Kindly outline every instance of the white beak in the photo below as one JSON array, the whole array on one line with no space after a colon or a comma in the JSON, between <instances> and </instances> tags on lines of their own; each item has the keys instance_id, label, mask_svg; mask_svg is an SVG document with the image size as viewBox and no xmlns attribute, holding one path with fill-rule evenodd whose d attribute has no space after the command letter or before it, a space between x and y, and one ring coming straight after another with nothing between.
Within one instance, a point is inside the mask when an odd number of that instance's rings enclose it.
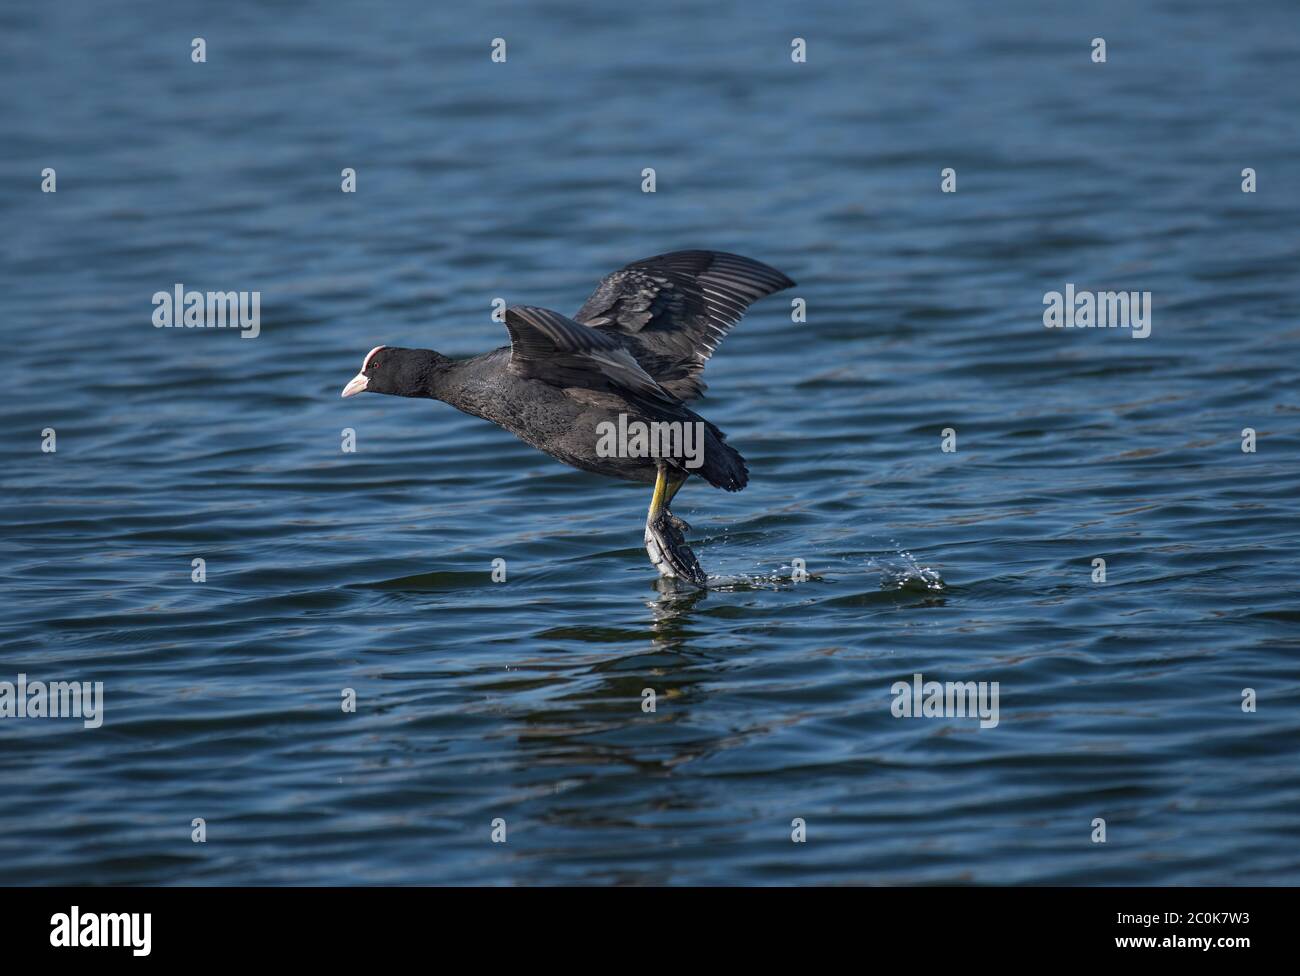
<instances>
[{"instance_id":1,"label":"white beak","mask_svg":"<svg viewBox=\"0 0 1300 976\"><path fill-rule=\"evenodd\" d=\"M359 372L356 376L349 381L342 391L341 396L345 398L367 390L368 385L368 378L363 372Z\"/></svg>"}]
</instances>

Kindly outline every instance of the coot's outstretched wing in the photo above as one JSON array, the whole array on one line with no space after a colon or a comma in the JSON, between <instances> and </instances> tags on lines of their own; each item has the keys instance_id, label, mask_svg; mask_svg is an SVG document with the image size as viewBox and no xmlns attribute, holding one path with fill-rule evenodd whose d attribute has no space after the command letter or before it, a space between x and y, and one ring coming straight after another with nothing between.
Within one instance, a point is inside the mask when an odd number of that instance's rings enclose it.
<instances>
[{"instance_id":1,"label":"coot's outstretched wing","mask_svg":"<svg viewBox=\"0 0 1300 976\"><path fill-rule=\"evenodd\" d=\"M509 369L520 376L542 380L558 387L620 392L666 405L680 405L680 401L667 392L646 372L618 338L580 324L551 310L527 306L512 306L505 310L505 323L510 335L512 348Z\"/></svg>"},{"instance_id":2,"label":"coot's outstretched wing","mask_svg":"<svg viewBox=\"0 0 1300 976\"><path fill-rule=\"evenodd\" d=\"M575 316L576 321L599 331L617 331L629 336L628 345L638 362L665 390L685 401L701 395L705 387L699 375L719 343L754 301L796 284L774 268L741 256L717 251L691 250L668 253L638 261L605 277Z\"/></svg>"}]
</instances>

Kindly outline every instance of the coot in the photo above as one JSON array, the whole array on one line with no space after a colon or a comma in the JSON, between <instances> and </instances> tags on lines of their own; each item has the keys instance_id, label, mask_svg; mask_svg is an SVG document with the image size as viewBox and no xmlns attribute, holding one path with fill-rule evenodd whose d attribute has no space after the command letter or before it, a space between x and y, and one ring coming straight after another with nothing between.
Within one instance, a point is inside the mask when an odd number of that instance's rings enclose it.
<instances>
[{"instance_id":1,"label":"coot","mask_svg":"<svg viewBox=\"0 0 1300 976\"><path fill-rule=\"evenodd\" d=\"M749 480L745 462L719 429L685 406L705 391L701 373L717 346L755 300L795 285L790 278L765 264L731 253L687 249L636 261L604 278L573 318L535 306L507 307L504 317L511 345L468 359L456 361L431 350L378 346L365 355L361 371L343 388L342 397L367 392L436 399L505 428L530 445L571 466L607 476L654 484L644 537L647 553L661 575L704 587L708 580L683 536L690 528L668 510L673 497L693 473L717 488L738 492Z\"/></svg>"}]
</instances>

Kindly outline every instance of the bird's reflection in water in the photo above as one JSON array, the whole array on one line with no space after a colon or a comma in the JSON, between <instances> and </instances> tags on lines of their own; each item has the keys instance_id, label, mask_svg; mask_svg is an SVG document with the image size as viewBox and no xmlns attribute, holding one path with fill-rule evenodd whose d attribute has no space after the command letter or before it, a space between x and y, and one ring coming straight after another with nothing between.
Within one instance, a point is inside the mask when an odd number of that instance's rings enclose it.
<instances>
[{"instance_id":1,"label":"bird's reflection in water","mask_svg":"<svg viewBox=\"0 0 1300 976\"><path fill-rule=\"evenodd\" d=\"M527 778L534 796L518 812L545 822L548 830L547 856L588 861L596 850L625 852L662 842L658 835L681 816L712 818L711 809L692 778L678 776L677 768L716 751L722 742L708 718L706 688L727 661L723 655L690 646L701 634L692 624L695 608L708 599L708 592L656 581L657 597L646 601L647 646L626 654L629 627L607 632L624 650L567 671L563 689L548 696L544 705L520 715L506 734L514 737L517 769ZM622 883L666 883L675 872L670 859L641 871L620 870Z\"/></svg>"},{"instance_id":2,"label":"bird's reflection in water","mask_svg":"<svg viewBox=\"0 0 1300 976\"><path fill-rule=\"evenodd\" d=\"M646 603L652 615L651 625L653 646L657 649L670 650L685 650L687 642L691 636L690 624L694 608L708 596L708 590L684 587L670 580L660 577L655 580L653 585L659 595Z\"/></svg>"},{"instance_id":3,"label":"bird's reflection in water","mask_svg":"<svg viewBox=\"0 0 1300 976\"><path fill-rule=\"evenodd\" d=\"M684 708L699 698L694 686L710 678L725 659L690 645L700 634L691 625L694 608L708 597L707 591L681 588L661 580L654 584L660 596L645 603L649 613L644 625L585 631L587 642L614 645L607 654L596 654L596 660L564 670L559 692L548 697L544 707L524 713L525 726L515 729L521 740L540 747L562 739L571 747L573 735L621 728L631 721L662 722L666 716L656 708L648 712L643 706L646 689L653 690L656 704L668 699L674 702L670 720L680 722L690 719ZM648 639L645 648L628 654L629 634L639 634Z\"/></svg>"}]
</instances>

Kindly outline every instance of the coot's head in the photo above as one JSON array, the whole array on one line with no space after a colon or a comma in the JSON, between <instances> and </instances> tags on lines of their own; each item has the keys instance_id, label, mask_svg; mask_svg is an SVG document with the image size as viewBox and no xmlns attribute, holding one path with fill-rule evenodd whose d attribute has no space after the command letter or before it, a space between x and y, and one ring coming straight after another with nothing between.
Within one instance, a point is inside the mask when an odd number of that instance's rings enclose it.
<instances>
[{"instance_id":1,"label":"coot's head","mask_svg":"<svg viewBox=\"0 0 1300 976\"><path fill-rule=\"evenodd\" d=\"M429 350L410 349L380 345L374 348L366 355L360 371L342 390L341 397L349 397L361 392L372 392L412 397L429 396L431 376L439 360L444 358Z\"/></svg>"}]
</instances>

